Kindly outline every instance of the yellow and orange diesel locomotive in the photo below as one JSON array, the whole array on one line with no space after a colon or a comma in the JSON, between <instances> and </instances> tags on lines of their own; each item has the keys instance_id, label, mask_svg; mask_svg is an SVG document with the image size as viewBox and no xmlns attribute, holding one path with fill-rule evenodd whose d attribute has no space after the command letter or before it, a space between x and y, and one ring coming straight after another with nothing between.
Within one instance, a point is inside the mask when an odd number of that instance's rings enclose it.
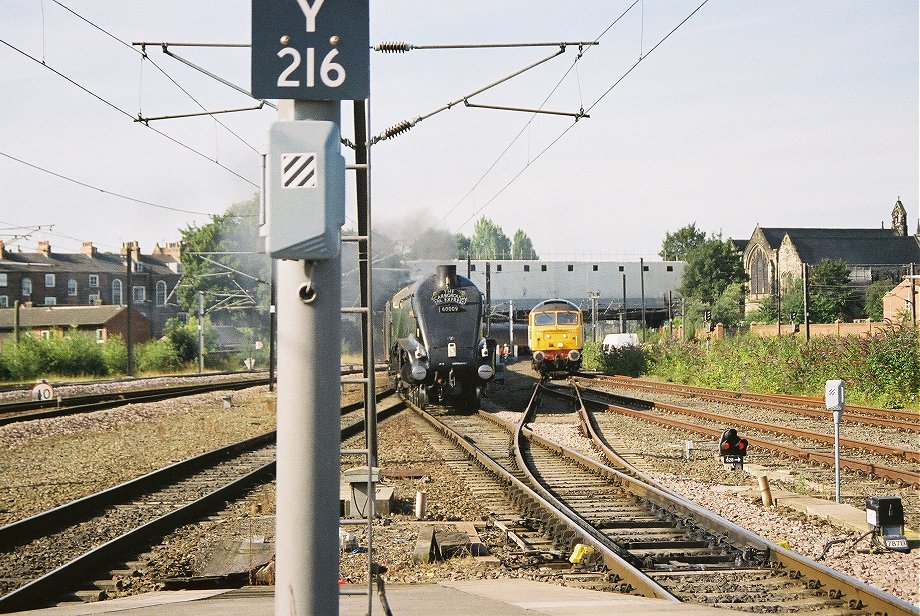
<instances>
[{"instance_id":1,"label":"yellow and orange diesel locomotive","mask_svg":"<svg viewBox=\"0 0 920 616\"><path fill-rule=\"evenodd\" d=\"M564 299L550 299L537 304L530 312L528 318L528 342L532 357L533 368L545 377L564 377L579 370L581 365L583 337L583 315L578 306Z\"/></svg>"}]
</instances>

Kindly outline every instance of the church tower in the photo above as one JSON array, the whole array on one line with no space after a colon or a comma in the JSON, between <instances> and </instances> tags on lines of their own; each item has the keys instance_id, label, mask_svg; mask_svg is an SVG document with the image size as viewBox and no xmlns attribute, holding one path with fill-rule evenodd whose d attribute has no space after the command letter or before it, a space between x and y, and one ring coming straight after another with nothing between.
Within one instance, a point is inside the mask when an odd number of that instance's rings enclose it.
<instances>
[{"instance_id":1,"label":"church tower","mask_svg":"<svg viewBox=\"0 0 920 616\"><path fill-rule=\"evenodd\" d=\"M907 213L899 197L892 212L892 228L899 237L907 237Z\"/></svg>"}]
</instances>

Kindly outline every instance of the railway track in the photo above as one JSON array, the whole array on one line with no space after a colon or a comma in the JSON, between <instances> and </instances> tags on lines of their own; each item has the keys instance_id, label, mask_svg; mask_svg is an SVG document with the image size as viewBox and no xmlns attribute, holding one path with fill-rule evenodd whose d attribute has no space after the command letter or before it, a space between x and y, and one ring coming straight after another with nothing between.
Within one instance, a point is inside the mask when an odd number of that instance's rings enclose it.
<instances>
[{"instance_id":1,"label":"railway track","mask_svg":"<svg viewBox=\"0 0 920 616\"><path fill-rule=\"evenodd\" d=\"M505 484L508 493L521 510L520 515L552 538L552 551L570 554L578 544L591 545L598 557L590 562L599 567L603 563L604 578L611 589L665 599L761 612L810 611L821 614L887 613L892 615L913 613L909 604L773 544L702 509L688 501L630 475L601 464L531 432L526 426L545 401L538 385L524 419L514 427L486 413L458 416L436 409L422 414L428 421Z\"/></svg>"},{"instance_id":2,"label":"railway track","mask_svg":"<svg viewBox=\"0 0 920 616\"><path fill-rule=\"evenodd\" d=\"M826 434L809 430L798 429L787 425L748 420L734 416L693 408L629 397L605 391L595 380L578 377L571 380L577 385L581 385L594 402L604 405L607 410L650 422L704 435L715 439L719 438L726 425L817 443L824 446L824 450L816 449L812 446L800 445L759 436L746 435L750 445L806 461L834 467L834 452L826 448L834 446L834 439ZM840 459L841 468L869 476L876 476L902 486L920 485L920 473L917 465L920 461L920 451L857 439L840 438L841 446L856 451L868 452L895 459L901 462L898 466L843 454Z\"/></svg>"},{"instance_id":3,"label":"railway track","mask_svg":"<svg viewBox=\"0 0 920 616\"><path fill-rule=\"evenodd\" d=\"M6 612L46 605L50 599L89 584L101 570L127 560L152 542L185 523L202 518L223 506L226 501L241 495L257 485L271 480L274 474L275 432L264 434L196 456L125 483L71 502L0 528L0 593L0 611ZM363 402L342 407L342 440L349 438L363 431ZM390 391L379 395L380 404L377 415L382 419L401 407Z\"/></svg>"},{"instance_id":4,"label":"railway track","mask_svg":"<svg viewBox=\"0 0 920 616\"><path fill-rule=\"evenodd\" d=\"M613 387L655 393L662 393L732 404L740 404L756 408L776 410L799 415L822 418L826 418L828 413L824 406L824 401L818 398L780 394L758 394L652 381L622 376L601 375L593 377L592 381L609 385ZM914 433L920 432L920 413L894 409L885 409L847 403L843 422L896 429ZM586 382L579 376L578 382Z\"/></svg>"}]
</instances>

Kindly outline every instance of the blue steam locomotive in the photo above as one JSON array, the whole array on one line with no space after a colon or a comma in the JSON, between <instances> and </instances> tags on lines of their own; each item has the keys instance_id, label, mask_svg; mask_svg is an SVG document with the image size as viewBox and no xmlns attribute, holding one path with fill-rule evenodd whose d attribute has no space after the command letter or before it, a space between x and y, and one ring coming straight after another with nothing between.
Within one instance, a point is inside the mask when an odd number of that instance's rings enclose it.
<instances>
[{"instance_id":1,"label":"blue steam locomotive","mask_svg":"<svg viewBox=\"0 0 920 616\"><path fill-rule=\"evenodd\" d=\"M483 302L482 294L472 281L456 274L456 265L438 265L436 272L397 292L387 304L385 312L384 341L388 354L390 382L408 399L422 408L430 402L454 406L462 410L478 410L481 390L495 375L495 342L481 337Z\"/></svg>"}]
</instances>

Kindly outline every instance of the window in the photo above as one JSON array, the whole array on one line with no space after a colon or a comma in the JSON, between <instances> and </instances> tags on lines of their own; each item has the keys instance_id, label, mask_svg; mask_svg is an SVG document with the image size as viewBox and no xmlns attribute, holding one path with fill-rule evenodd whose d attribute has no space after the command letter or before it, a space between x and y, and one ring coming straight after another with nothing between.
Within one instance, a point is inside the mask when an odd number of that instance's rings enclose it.
<instances>
[{"instance_id":1,"label":"window","mask_svg":"<svg viewBox=\"0 0 920 616\"><path fill-rule=\"evenodd\" d=\"M568 269L569 272L573 272L574 270L574 266L571 264L569 264L567 269Z\"/></svg>"},{"instance_id":2,"label":"window","mask_svg":"<svg viewBox=\"0 0 920 616\"><path fill-rule=\"evenodd\" d=\"M755 249L751 259L749 268L750 284L750 291L755 294L765 294L771 292L770 275L770 265L762 249Z\"/></svg>"},{"instance_id":3,"label":"window","mask_svg":"<svg viewBox=\"0 0 920 616\"><path fill-rule=\"evenodd\" d=\"M666 271L671 272L673 271L673 266L669 265L666 266Z\"/></svg>"},{"instance_id":4,"label":"window","mask_svg":"<svg viewBox=\"0 0 920 616\"><path fill-rule=\"evenodd\" d=\"M547 270L547 266L544 264L541 265L541 270L542 272L546 272Z\"/></svg>"},{"instance_id":5,"label":"window","mask_svg":"<svg viewBox=\"0 0 920 616\"><path fill-rule=\"evenodd\" d=\"M49 339L51 336L51 331L49 330L41 330L40 333L40 337L43 339Z\"/></svg>"},{"instance_id":6,"label":"window","mask_svg":"<svg viewBox=\"0 0 920 616\"><path fill-rule=\"evenodd\" d=\"M99 278L98 274L90 274L89 277L89 287L92 288L98 288L99 286Z\"/></svg>"},{"instance_id":7,"label":"window","mask_svg":"<svg viewBox=\"0 0 920 616\"><path fill-rule=\"evenodd\" d=\"M93 305L99 302L101 296L97 293L92 293L88 295L88 304Z\"/></svg>"},{"instance_id":8,"label":"window","mask_svg":"<svg viewBox=\"0 0 920 616\"><path fill-rule=\"evenodd\" d=\"M555 325L555 318L553 313L538 313L534 315L534 325L540 326Z\"/></svg>"},{"instance_id":9,"label":"window","mask_svg":"<svg viewBox=\"0 0 920 616\"><path fill-rule=\"evenodd\" d=\"M44 305L49 306L57 305L56 304L56 298L54 297L45 297L44 301Z\"/></svg>"},{"instance_id":10,"label":"window","mask_svg":"<svg viewBox=\"0 0 920 616\"><path fill-rule=\"evenodd\" d=\"M78 292L77 281L74 279L68 279L68 296L77 296Z\"/></svg>"},{"instance_id":11,"label":"window","mask_svg":"<svg viewBox=\"0 0 920 616\"><path fill-rule=\"evenodd\" d=\"M6 287L8 283L7 282L7 274L5 273L0 273L0 287Z\"/></svg>"},{"instance_id":12,"label":"window","mask_svg":"<svg viewBox=\"0 0 920 616\"><path fill-rule=\"evenodd\" d=\"M596 264L595 263L592 267L592 271L598 271L598 265Z\"/></svg>"},{"instance_id":13,"label":"window","mask_svg":"<svg viewBox=\"0 0 920 616\"><path fill-rule=\"evenodd\" d=\"M558 312L557 315L557 323L560 325L575 325L578 323L578 319L579 313L571 312Z\"/></svg>"},{"instance_id":14,"label":"window","mask_svg":"<svg viewBox=\"0 0 920 616\"><path fill-rule=\"evenodd\" d=\"M133 302L141 302L145 301L145 287L141 286L133 286L132 289L132 298Z\"/></svg>"},{"instance_id":15,"label":"window","mask_svg":"<svg viewBox=\"0 0 920 616\"><path fill-rule=\"evenodd\" d=\"M117 279L112 281L112 305L120 305L123 303L122 288L122 282Z\"/></svg>"},{"instance_id":16,"label":"window","mask_svg":"<svg viewBox=\"0 0 920 616\"><path fill-rule=\"evenodd\" d=\"M474 264L470 264L470 272L472 272L476 271L476 265Z\"/></svg>"},{"instance_id":17,"label":"window","mask_svg":"<svg viewBox=\"0 0 920 616\"><path fill-rule=\"evenodd\" d=\"M103 329L96 329L95 332L96 339L97 343L103 343L105 340L105 330Z\"/></svg>"},{"instance_id":18,"label":"window","mask_svg":"<svg viewBox=\"0 0 920 616\"><path fill-rule=\"evenodd\" d=\"M530 271L530 267L529 265L525 265L524 264L523 269L525 272L529 272Z\"/></svg>"},{"instance_id":19,"label":"window","mask_svg":"<svg viewBox=\"0 0 920 616\"><path fill-rule=\"evenodd\" d=\"M56 283L56 274L45 274L45 288L51 288L55 287Z\"/></svg>"},{"instance_id":20,"label":"window","mask_svg":"<svg viewBox=\"0 0 920 616\"><path fill-rule=\"evenodd\" d=\"M166 289L167 289L165 281L158 281L156 284L156 293L155 298L157 306L164 306L166 303Z\"/></svg>"},{"instance_id":21,"label":"window","mask_svg":"<svg viewBox=\"0 0 920 616\"><path fill-rule=\"evenodd\" d=\"M0 307L5 308L9 306L9 303L8 296L4 295L0 295Z\"/></svg>"},{"instance_id":22,"label":"window","mask_svg":"<svg viewBox=\"0 0 920 616\"><path fill-rule=\"evenodd\" d=\"M496 266L496 272L498 272L502 271L502 265L498 264Z\"/></svg>"},{"instance_id":23,"label":"window","mask_svg":"<svg viewBox=\"0 0 920 616\"><path fill-rule=\"evenodd\" d=\"M25 296L31 296L32 292L32 283L31 279L27 278L23 278L21 283L22 295Z\"/></svg>"},{"instance_id":24,"label":"window","mask_svg":"<svg viewBox=\"0 0 920 616\"><path fill-rule=\"evenodd\" d=\"M624 265L623 267L622 265L618 267L618 271L623 272L624 270Z\"/></svg>"},{"instance_id":25,"label":"window","mask_svg":"<svg viewBox=\"0 0 920 616\"><path fill-rule=\"evenodd\" d=\"M649 266L645 265L644 267L643 265L643 271L649 271Z\"/></svg>"}]
</instances>

